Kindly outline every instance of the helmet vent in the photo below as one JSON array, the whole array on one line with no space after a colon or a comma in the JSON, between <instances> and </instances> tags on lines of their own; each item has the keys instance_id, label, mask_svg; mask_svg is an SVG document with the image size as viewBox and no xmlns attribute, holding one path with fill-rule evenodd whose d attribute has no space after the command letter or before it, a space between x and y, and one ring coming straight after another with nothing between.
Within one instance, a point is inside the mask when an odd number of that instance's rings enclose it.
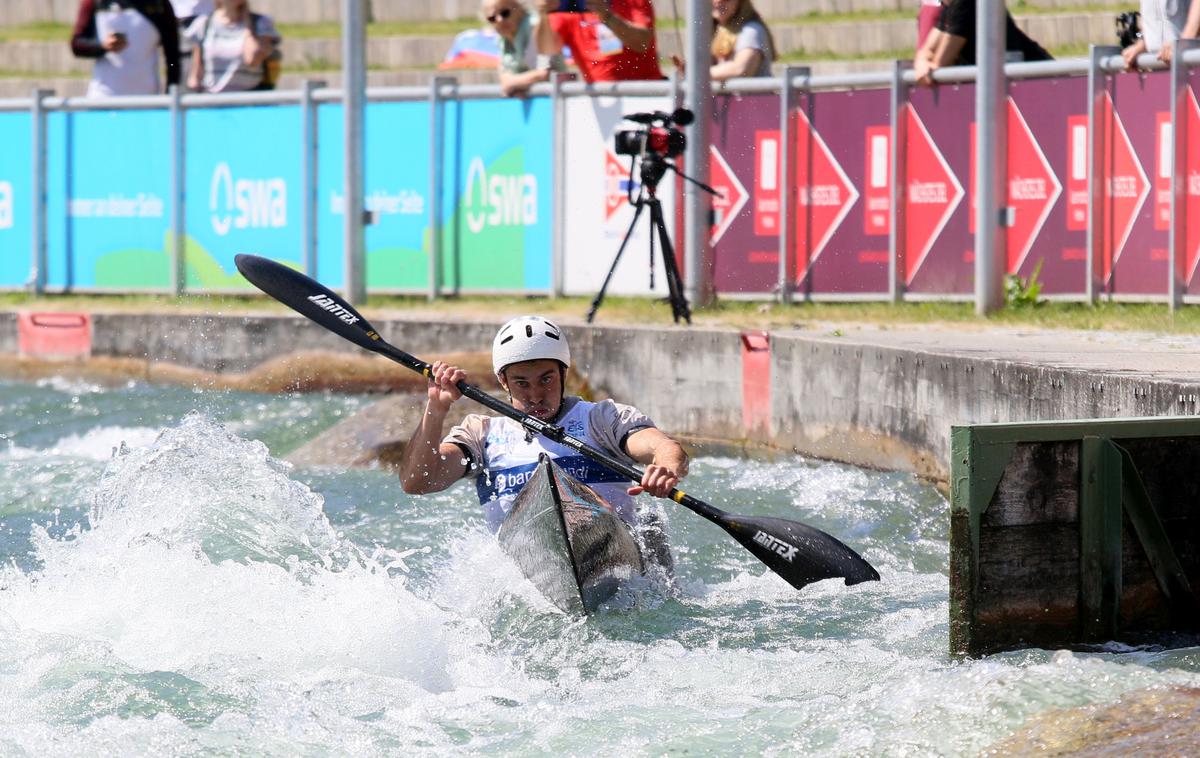
<instances>
[{"instance_id":1,"label":"helmet vent","mask_svg":"<svg viewBox=\"0 0 1200 758\"><path fill-rule=\"evenodd\" d=\"M512 341L515 338L511 335L509 335L501 340L500 343L502 345Z\"/></svg>"},{"instance_id":2,"label":"helmet vent","mask_svg":"<svg viewBox=\"0 0 1200 758\"><path fill-rule=\"evenodd\" d=\"M558 340L560 339L559 335L555 333L550 331L546 331L545 334L549 337L553 339Z\"/></svg>"},{"instance_id":3,"label":"helmet vent","mask_svg":"<svg viewBox=\"0 0 1200 758\"><path fill-rule=\"evenodd\" d=\"M525 327L527 338L531 338L533 337L533 333L532 326L527 324Z\"/></svg>"}]
</instances>

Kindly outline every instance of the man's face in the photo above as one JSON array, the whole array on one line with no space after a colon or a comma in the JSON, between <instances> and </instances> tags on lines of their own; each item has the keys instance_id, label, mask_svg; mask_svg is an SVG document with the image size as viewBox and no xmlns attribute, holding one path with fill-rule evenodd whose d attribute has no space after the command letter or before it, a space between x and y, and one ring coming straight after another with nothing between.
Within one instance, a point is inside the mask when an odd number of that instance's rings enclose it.
<instances>
[{"instance_id":1,"label":"man's face","mask_svg":"<svg viewBox=\"0 0 1200 758\"><path fill-rule=\"evenodd\" d=\"M485 18L501 36L511 40L516 34L523 11L517 0L486 0L481 7Z\"/></svg>"},{"instance_id":2,"label":"man's face","mask_svg":"<svg viewBox=\"0 0 1200 758\"><path fill-rule=\"evenodd\" d=\"M513 405L520 411L534 416L542 420L549 420L558 413L562 400L563 392L561 366L557 361L549 359L540 359L511 364L503 370L501 380L511 396Z\"/></svg>"}]
</instances>

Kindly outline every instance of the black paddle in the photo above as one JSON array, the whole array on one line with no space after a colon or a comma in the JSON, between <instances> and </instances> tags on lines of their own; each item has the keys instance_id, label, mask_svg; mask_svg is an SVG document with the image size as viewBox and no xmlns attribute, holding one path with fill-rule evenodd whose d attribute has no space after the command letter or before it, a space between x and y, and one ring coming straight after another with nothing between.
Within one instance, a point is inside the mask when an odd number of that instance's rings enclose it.
<instances>
[{"instance_id":1,"label":"black paddle","mask_svg":"<svg viewBox=\"0 0 1200 758\"><path fill-rule=\"evenodd\" d=\"M880 579L877 571L859 555L831 535L798 522L782 519L730 515L675 488L670 496L673 500L721 527L772 570L798 589L818 580L843 577L846 585ZM236 267L248 281L272 297L333 332L366 349L380 354L428 377L432 374L431 365L392 346L349 304L338 295L309 277L274 261L257 256L242 254L235 256ZM456 385L463 395L521 424L525 429L573 449L635 482L641 482L642 472L565 433L562 428L524 413L468 383L461 381Z\"/></svg>"}]
</instances>

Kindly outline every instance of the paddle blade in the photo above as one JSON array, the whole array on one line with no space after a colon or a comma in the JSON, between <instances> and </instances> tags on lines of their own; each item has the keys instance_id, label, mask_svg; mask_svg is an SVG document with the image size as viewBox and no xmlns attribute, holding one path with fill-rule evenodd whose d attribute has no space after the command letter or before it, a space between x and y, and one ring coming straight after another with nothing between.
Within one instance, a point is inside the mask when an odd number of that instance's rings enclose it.
<instances>
[{"instance_id":1,"label":"paddle blade","mask_svg":"<svg viewBox=\"0 0 1200 758\"><path fill-rule=\"evenodd\" d=\"M369 350L379 352L381 339L372 326L344 299L308 276L269 259L249 254L237 254L234 262L239 271L250 283L280 302L337 334Z\"/></svg>"},{"instance_id":2,"label":"paddle blade","mask_svg":"<svg viewBox=\"0 0 1200 758\"><path fill-rule=\"evenodd\" d=\"M878 572L857 553L829 534L801 523L782 519L727 515L719 523L742 545L795 588L799 589L813 582L831 578L843 578L847 586L880 579Z\"/></svg>"}]
</instances>

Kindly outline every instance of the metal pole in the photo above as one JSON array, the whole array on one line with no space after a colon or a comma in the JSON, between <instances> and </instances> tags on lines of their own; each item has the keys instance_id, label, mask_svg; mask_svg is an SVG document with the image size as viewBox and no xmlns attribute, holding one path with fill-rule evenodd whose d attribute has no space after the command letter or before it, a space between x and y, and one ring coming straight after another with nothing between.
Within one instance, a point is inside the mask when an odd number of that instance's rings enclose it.
<instances>
[{"instance_id":1,"label":"metal pole","mask_svg":"<svg viewBox=\"0 0 1200 758\"><path fill-rule=\"evenodd\" d=\"M363 0L343 0L342 46L344 139L344 207L343 228L344 250L344 293L351 304L362 304L366 299L364 248L364 179L363 162L366 73L365 68L366 27Z\"/></svg>"},{"instance_id":2,"label":"metal pole","mask_svg":"<svg viewBox=\"0 0 1200 758\"><path fill-rule=\"evenodd\" d=\"M1003 307L1003 281L1006 270L1005 229L1007 222L1006 194L1007 118L1005 77L1005 4L1001 2L978 3L976 56L978 68L976 87L976 166L975 308L977 315L985 315Z\"/></svg>"},{"instance_id":3,"label":"metal pole","mask_svg":"<svg viewBox=\"0 0 1200 758\"><path fill-rule=\"evenodd\" d=\"M1186 243L1186 183L1187 109L1187 99L1189 95L1188 67L1184 61L1185 53L1196 46L1196 39L1176 39L1171 64L1171 80L1172 94L1170 111L1171 119L1172 150L1170 156L1170 196L1169 257L1167 289L1169 310L1173 312L1183 305L1183 296L1187 283L1186 262L1187 258Z\"/></svg>"},{"instance_id":4,"label":"metal pole","mask_svg":"<svg viewBox=\"0 0 1200 758\"><path fill-rule=\"evenodd\" d=\"M444 134L443 105L440 90L443 86L451 86L457 83L455 79L435 76L431 84L429 97L430 107L430 166L429 187L430 199L429 206L430 240L429 255L429 281L428 300L436 300L440 292L440 266L443 253L442 211L441 206L444 171Z\"/></svg>"},{"instance_id":5,"label":"metal pole","mask_svg":"<svg viewBox=\"0 0 1200 758\"><path fill-rule=\"evenodd\" d=\"M302 175L303 197L302 204L303 224L302 231L303 271L311 277L317 278L317 212L318 208L317 183L317 150L318 146L317 125L317 107L313 97L314 90L326 86L324 82L305 80L301 84L302 162Z\"/></svg>"},{"instance_id":6,"label":"metal pole","mask_svg":"<svg viewBox=\"0 0 1200 758\"><path fill-rule=\"evenodd\" d=\"M906 224L907 170L906 156L908 115L907 108L909 90L904 75L911 66L909 61L896 61L893 65L891 87L889 164L890 178L889 217L889 302L898 303L903 299L906 283L905 267L906 245Z\"/></svg>"},{"instance_id":7,"label":"metal pole","mask_svg":"<svg viewBox=\"0 0 1200 758\"><path fill-rule=\"evenodd\" d=\"M709 66L711 37L711 3L707 0L688 0L686 58L690 64L687 68L685 106L695 114L695 120L690 129L691 148L686 153L685 172L700 181L709 182L710 127L712 104ZM710 244L711 212L710 195L690 183L684 183L686 272L685 293L694 306L703 307L711 304L714 297L714 263Z\"/></svg>"},{"instance_id":8,"label":"metal pole","mask_svg":"<svg viewBox=\"0 0 1200 758\"><path fill-rule=\"evenodd\" d=\"M185 156L186 128L184 112L181 101L182 94L179 85L171 85L169 89L170 100L171 144L171 196L170 201L171 233L171 287L174 295L181 295L186 287L186 261Z\"/></svg>"},{"instance_id":9,"label":"metal pole","mask_svg":"<svg viewBox=\"0 0 1200 758\"><path fill-rule=\"evenodd\" d=\"M1089 166L1087 182L1088 198L1087 255L1086 262L1086 296L1089 303L1095 303L1104 287L1103 274L1103 225L1108 222L1107 202L1108 204L1106 158L1109 151L1105 136L1110 125L1101 119L1106 112L1103 106L1106 95L1107 77L1101 66L1103 59L1120 53L1118 46L1094 46L1090 48L1088 75L1089 79L1088 124L1087 148L1089 159Z\"/></svg>"},{"instance_id":10,"label":"metal pole","mask_svg":"<svg viewBox=\"0 0 1200 758\"><path fill-rule=\"evenodd\" d=\"M794 79L800 76L808 77L812 73L808 67L786 66L783 72L780 109L780 144L778 148L779 169L778 174L780 206L779 211L779 298L782 303L791 303L794 283L792 277L794 248L792 214L794 210L795 165L792 153L794 134L792 113L795 108Z\"/></svg>"},{"instance_id":11,"label":"metal pole","mask_svg":"<svg viewBox=\"0 0 1200 758\"><path fill-rule=\"evenodd\" d=\"M559 72L552 72L550 81L551 87L552 127L552 219L550 260L551 270L551 297L560 297L563 293L565 236L565 204L563 200L566 190L565 168L567 157L567 145L565 101L562 94L563 74Z\"/></svg>"},{"instance_id":12,"label":"metal pole","mask_svg":"<svg viewBox=\"0 0 1200 758\"><path fill-rule=\"evenodd\" d=\"M47 212L46 208L47 186L47 144L46 113L43 100L53 94L52 90L36 89L32 90L31 123L32 135L31 135L33 159L31 185L32 213L31 270L29 285L35 294L42 294L45 288L47 277Z\"/></svg>"}]
</instances>

